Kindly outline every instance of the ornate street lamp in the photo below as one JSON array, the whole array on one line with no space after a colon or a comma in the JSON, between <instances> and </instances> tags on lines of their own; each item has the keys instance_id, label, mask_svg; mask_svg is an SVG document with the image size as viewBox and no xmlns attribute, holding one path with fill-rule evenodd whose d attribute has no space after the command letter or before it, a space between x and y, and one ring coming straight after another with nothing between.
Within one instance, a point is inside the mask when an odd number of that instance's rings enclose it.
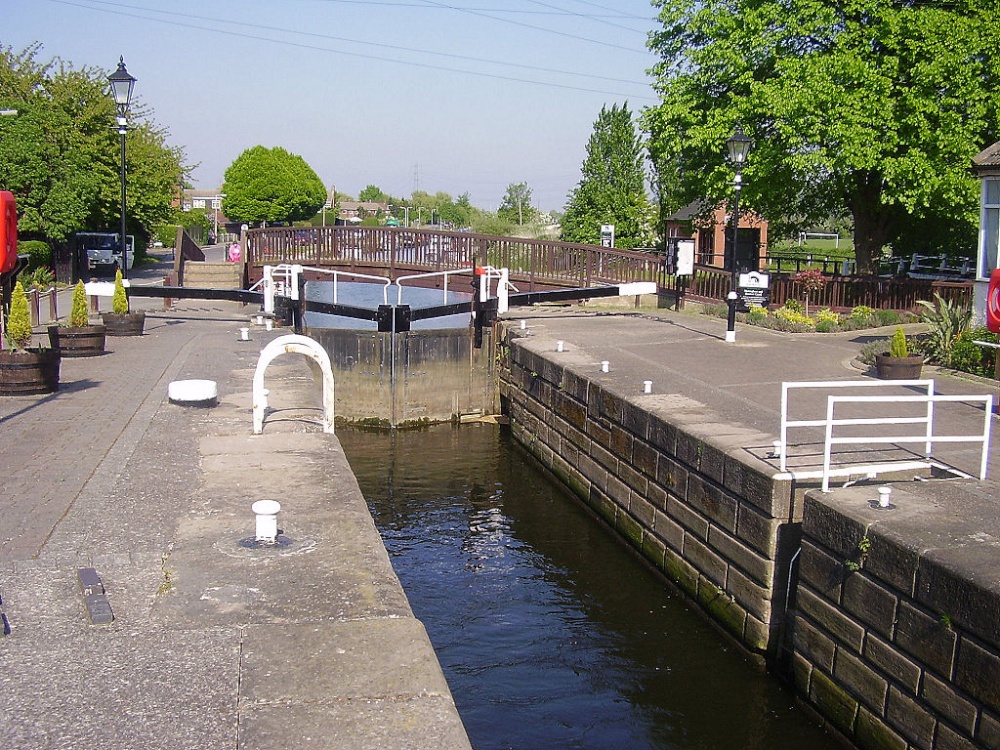
<instances>
[{"instance_id":1,"label":"ornate street lamp","mask_svg":"<svg viewBox=\"0 0 1000 750\"><path fill-rule=\"evenodd\" d=\"M738 296L738 281L737 256L739 221L739 201L742 184L742 170L752 145L752 139L743 133L742 128L738 123L734 133L727 141L728 154L735 171L734 182L735 197L731 221L732 225L732 246L730 258L731 284L730 290L727 296L728 304L727 330L725 339L727 343L734 343L736 339L735 330L735 325Z\"/></svg>"},{"instance_id":2,"label":"ornate street lamp","mask_svg":"<svg viewBox=\"0 0 1000 750\"><path fill-rule=\"evenodd\" d=\"M126 136L128 125L126 116L130 103L136 79L128 73L122 57L119 62L117 70L108 77L112 95L118 112L117 121L117 127L120 138L120 153L121 167L120 171L121 187L121 231L120 235L121 269L123 277L127 277L128 273L127 239L126 232Z\"/></svg>"}]
</instances>

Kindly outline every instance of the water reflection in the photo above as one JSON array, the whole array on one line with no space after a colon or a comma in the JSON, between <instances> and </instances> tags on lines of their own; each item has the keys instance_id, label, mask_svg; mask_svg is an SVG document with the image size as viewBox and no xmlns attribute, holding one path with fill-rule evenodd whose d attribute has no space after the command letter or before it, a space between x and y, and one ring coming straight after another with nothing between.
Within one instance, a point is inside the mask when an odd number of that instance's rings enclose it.
<instances>
[{"instance_id":1,"label":"water reflection","mask_svg":"<svg viewBox=\"0 0 1000 750\"><path fill-rule=\"evenodd\" d=\"M426 625L475 748L639 748L816 750L840 746L797 709L791 693L752 667L645 565L533 465L501 429L489 424L386 433L341 430L339 434L416 615Z\"/></svg>"}]
</instances>

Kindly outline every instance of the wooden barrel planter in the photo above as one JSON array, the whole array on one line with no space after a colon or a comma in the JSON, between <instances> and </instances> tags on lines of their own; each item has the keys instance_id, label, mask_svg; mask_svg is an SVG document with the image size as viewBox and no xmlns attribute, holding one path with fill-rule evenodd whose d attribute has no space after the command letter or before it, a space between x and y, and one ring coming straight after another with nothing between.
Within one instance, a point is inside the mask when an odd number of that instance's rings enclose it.
<instances>
[{"instance_id":1,"label":"wooden barrel planter","mask_svg":"<svg viewBox=\"0 0 1000 750\"><path fill-rule=\"evenodd\" d=\"M113 313L103 313L102 318L105 327L107 336L139 336L143 335L145 312L132 312L123 314Z\"/></svg>"},{"instance_id":2,"label":"wooden barrel planter","mask_svg":"<svg viewBox=\"0 0 1000 750\"><path fill-rule=\"evenodd\" d=\"M887 354L876 354L876 374L879 379L892 380L912 380L919 379L924 361L923 355L913 355L905 357L892 357Z\"/></svg>"},{"instance_id":3,"label":"wooden barrel planter","mask_svg":"<svg viewBox=\"0 0 1000 750\"><path fill-rule=\"evenodd\" d=\"M58 389L59 381L60 358L58 350L50 349L36 349L38 350L0 351L0 396L17 396L49 393Z\"/></svg>"},{"instance_id":4,"label":"wooden barrel planter","mask_svg":"<svg viewBox=\"0 0 1000 750\"><path fill-rule=\"evenodd\" d=\"M105 350L106 327L102 325L95 325L80 327L65 327L54 325L48 327L48 334L51 347L59 351L61 357L79 357L98 356L103 354Z\"/></svg>"}]
</instances>

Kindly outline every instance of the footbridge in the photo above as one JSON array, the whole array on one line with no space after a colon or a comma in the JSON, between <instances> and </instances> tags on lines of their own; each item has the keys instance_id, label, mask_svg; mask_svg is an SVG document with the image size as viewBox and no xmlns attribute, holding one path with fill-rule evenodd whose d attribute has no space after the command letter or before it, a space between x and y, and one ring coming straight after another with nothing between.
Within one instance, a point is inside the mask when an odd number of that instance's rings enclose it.
<instances>
[{"instance_id":1,"label":"footbridge","mask_svg":"<svg viewBox=\"0 0 1000 750\"><path fill-rule=\"evenodd\" d=\"M655 282L660 289L672 282L662 256L648 252L619 250L592 245L536 239L484 235L458 231L385 227L334 226L330 227L284 227L247 230L243 240L248 283L253 284L263 278L265 266L292 264L384 276L393 281L401 275L468 268L468 282L472 284L475 267L509 268L511 283L524 292L564 288L577 288L639 282Z\"/></svg>"}]
</instances>

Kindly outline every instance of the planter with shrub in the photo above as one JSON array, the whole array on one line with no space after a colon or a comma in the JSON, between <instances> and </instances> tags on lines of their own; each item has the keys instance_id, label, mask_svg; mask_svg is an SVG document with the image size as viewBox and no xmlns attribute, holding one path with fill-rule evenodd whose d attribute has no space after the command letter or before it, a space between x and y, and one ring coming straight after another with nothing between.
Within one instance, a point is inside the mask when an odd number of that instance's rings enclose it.
<instances>
[{"instance_id":1,"label":"planter with shrub","mask_svg":"<svg viewBox=\"0 0 1000 750\"><path fill-rule=\"evenodd\" d=\"M21 283L17 281L11 296L10 312L5 329L6 340L10 348L0 352L0 395L17 396L49 393L58 389L59 381L60 356L58 350L31 347L33 333L29 315L27 297Z\"/></svg>"},{"instance_id":2,"label":"planter with shrub","mask_svg":"<svg viewBox=\"0 0 1000 750\"><path fill-rule=\"evenodd\" d=\"M898 326L890 342L890 347L888 352L876 354L876 372L878 378L889 380L908 380L919 379L925 357L921 354L910 354L909 348L903 328Z\"/></svg>"},{"instance_id":3,"label":"planter with shrub","mask_svg":"<svg viewBox=\"0 0 1000 750\"><path fill-rule=\"evenodd\" d=\"M52 325L47 328L51 347L59 351L61 356L70 357L78 357L97 356L103 354L105 350L106 325L90 325L84 282L80 280L74 288L71 311L65 325Z\"/></svg>"},{"instance_id":4,"label":"planter with shrub","mask_svg":"<svg viewBox=\"0 0 1000 750\"><path fill-rule=\"evenodd\" d=\"M118 269L115 276L115 286L111 313L103 313L102 318L108 336L138 336L143 335L145 312L130 312L128 299L124 289L121 270Z\"/></svg>"}]
</instances>

